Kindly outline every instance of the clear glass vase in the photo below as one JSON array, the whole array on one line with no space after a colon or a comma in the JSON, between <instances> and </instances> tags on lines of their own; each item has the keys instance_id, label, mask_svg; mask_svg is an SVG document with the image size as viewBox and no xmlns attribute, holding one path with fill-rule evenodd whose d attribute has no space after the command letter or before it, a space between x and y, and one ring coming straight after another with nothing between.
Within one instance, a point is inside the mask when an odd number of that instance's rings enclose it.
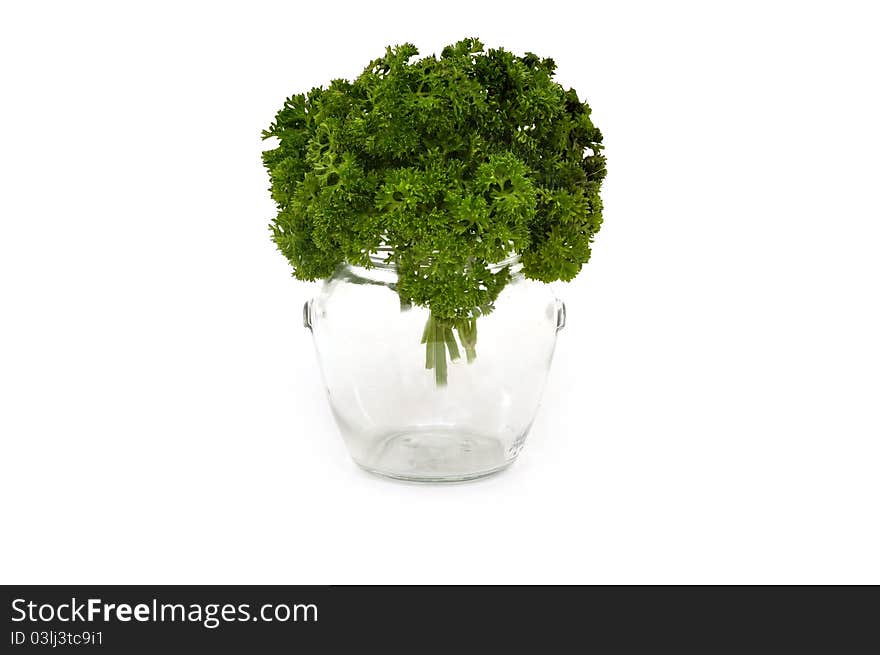
<instances>
[{"instance_id":1,"label":"clear glass vase","mask_svg":"<svg viewBox=\"0 0 880 655\"><path fill-rule=\"evenodd\" d=\"M354 462L369 471L395 478L425 482L459 481L485 476L507 467L518 455L537 412L554 351L557 333L565 323L565 309L548 285L524 278L516 258L496 265L509 267L511 279L494 303L494 309L470 323L474 330L445 327L423 307L402 307L396 289L397 276L394 267L376 259L372 268L343 266L324 283L319 295L304 305L304 323L312 332L331 409Z\"/></svg>"}]
</instances>

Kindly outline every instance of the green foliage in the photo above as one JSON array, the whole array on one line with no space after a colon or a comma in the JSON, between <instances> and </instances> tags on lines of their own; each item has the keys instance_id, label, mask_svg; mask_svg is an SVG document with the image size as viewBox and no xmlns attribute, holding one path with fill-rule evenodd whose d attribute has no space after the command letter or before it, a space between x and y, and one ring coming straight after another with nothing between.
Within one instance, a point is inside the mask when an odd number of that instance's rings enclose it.
<instances>
[{"instance_id":1,"label":"green foliage","mask_svg":"<svg viewBox=\"0 0 880 655\"><path fill-rule=\"evenodd\" d=\"M263 137L278 137L279 146L263 154L278 212L271 226L275 243L292 264L295 276L306 281L329 277L342 262L370 267L370 256L383 248L398 269L400 301L429 307L433 318L422 341L446 352L454 325L461 335L469 333L472 319L488 310L510 277L507 269L490 266L519 253L525 276L544 281L571 280L589 259L591 240L602 224L600 186L605 174L601 132L591 123L589 106L553 80L555 62L529 54L520 57L501 49L485 49L478 39L466 39L443 49L440 57L413 58L419 53L411 43L388 49L353 81L333 80L328 87L289 97Z\"/></svg>"}]
</instances>

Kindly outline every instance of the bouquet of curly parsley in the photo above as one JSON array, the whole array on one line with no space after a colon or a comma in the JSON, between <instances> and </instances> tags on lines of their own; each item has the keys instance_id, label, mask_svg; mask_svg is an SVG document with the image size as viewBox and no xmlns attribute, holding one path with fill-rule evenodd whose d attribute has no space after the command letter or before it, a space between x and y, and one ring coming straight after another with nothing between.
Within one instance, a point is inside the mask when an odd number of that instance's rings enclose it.
<instances>
[{"instance_id":1,"label":"bouquet of curly parsley","mask_svg":"<svg viewBox=\"0 0 880 655\"><path fill-rule=\"evenodd\" d=\"M368 267L380 249L396 267L401 305L418 304L431 310L422 340L426 345L426 365L435 370L438 385L446 382L446 356L459 357L456 332L469 361L475 357L476 317L487 313L510 277L509 269L490 266L518 254L524 276L546 282L572 279L589 259L591 241L602 223L600 188L605 172L601 132L591 123L589 106L553 80L555 63L530 53L519 57L501 48L486 50L478 39L466 39L443 49L440 57L413 58L419 53L411 43L388 49L354 81L335 79L326 87L289 97L263 138L277 137L279 146L262 154L279 212L271 225L274 241L291 264L297 279L312 280L329 277L343 263Z\"/></svg>"}]
</instances>

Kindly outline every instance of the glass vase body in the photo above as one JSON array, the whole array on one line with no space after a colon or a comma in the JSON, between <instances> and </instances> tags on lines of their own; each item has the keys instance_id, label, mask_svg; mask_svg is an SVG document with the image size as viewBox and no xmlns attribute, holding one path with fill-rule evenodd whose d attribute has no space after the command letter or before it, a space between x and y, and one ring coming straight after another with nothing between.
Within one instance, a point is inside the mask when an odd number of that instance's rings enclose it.
<instances>
[{"instance_id":1,"label":"glass vase body","mask_svg":"<svg viewBox=\"0 0 880 655\"><path fill-rule=\"evenodd\" d=\"M524 278L516 258L496 266L508 266L512 277L497 299L492 310L476 319L476 341L468 354L455 329L450 331L456 343L442 349L444 372L441 380L435 366L427 368L432 356L424 339L430 314L427 308L401 305L396 289L397 276L394 267L377 260L371 269L345 265L323 283L320 293L304 306L304 324L311 329L332 413L354 461L368 471L399 479L428 482L460 481L481 477L502 470L517 459L537 412L553 355L557 334L565 322L565 308L546 284Z\"/></svg>"}]
</instances>

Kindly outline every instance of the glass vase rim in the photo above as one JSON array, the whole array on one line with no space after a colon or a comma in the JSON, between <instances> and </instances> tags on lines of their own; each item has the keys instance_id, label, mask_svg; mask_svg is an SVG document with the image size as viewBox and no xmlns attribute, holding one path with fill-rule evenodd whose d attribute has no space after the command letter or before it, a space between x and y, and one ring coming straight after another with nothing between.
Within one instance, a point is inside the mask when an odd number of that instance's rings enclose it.
<instances>
[{"instance_id":1,"label":"glass vase rim","mask_svg":"<svg viewBox=\"0 0 880 655\"><path fill-rule=\"evenodd\" d=\"M391 248L386 248L380 247L377 251L369 253L369 266L364 266L350 263L346 263L353 268L362 268L377 269L391 271L396 271L397 267L395 263L390 261L390 256L393 251ZM499 271L507 267L518 267L521 263L521 254L513 252L503 259L496 262L490 262L488 265L489 270L494 273Z\"/></svg>"}]
</instances>

